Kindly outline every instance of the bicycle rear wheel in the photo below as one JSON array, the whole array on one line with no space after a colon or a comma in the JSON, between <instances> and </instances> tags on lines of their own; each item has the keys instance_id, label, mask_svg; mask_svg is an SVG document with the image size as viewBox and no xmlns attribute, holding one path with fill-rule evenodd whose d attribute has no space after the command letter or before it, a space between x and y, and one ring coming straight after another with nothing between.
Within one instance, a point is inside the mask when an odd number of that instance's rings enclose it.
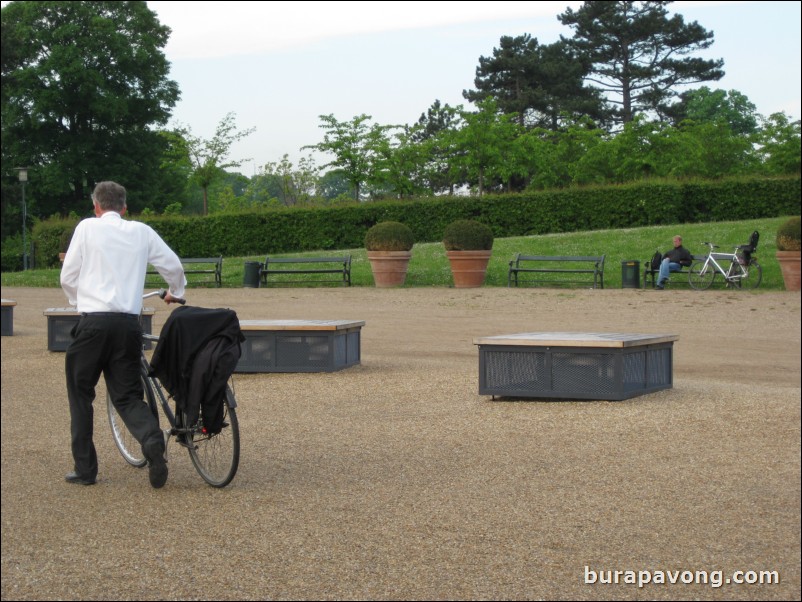
<instances>
[{"instance_id":1,"label":"bicycle rear wheel","mask_svg":"<svg viewBox=\"0 0 802 602\"><path fill-rule=\"evenodd\" d=\"M762 280L762 268L755 259L751 259L747 268L746 269L744 274L740 280L740 287L748 289L754 289L758 287Z\"/></svg>"},{"instance_id":2,"label":"bicycle rear wheel","mask_svg":"<svg viewBox=\"0 0 802 602\"><path fill-rule=\"evenodd\" d=\"M202 417L198 422L184 437L184 443L188 449L191 460L198 473L211 486L221 488L229 484L234 477L238 468L240 452L240 437L238 421L235 409L236 402L232 389L227 385L224 406L224 419L222 431L211 435L203 431ZM186 416L182 413L182 423L186 426Z\"/></svg>"},{"instance_id":3,"label":"bicycle rear wheel","mask_svg":"<svg viewBox=\"0 0 802 602\"><path fill-rule=\"evenodd\" d=\"M689 284L694 290L706 290L711 286L716 277L717 273L713 266L706 263L706 261L696 261L690 266L688 274Z\"/></svg>"},{"instance_id":4,"label":"bicycle rear wheel","mask_svg":"<svg viewBox=\"0 0 802 602\"><path fill-rule=\"evenodd\" d=\"M113 439L123 458L131 465L140 468L146 465L147 461L142 452L141 445L130 432L113 404L110 394L107 393L107 413ZM154 416L158 417L155 401L155 397L148 378L143 374L141 377L143 385L143 403L147 404Z\"/></svg>"}]
</instances>

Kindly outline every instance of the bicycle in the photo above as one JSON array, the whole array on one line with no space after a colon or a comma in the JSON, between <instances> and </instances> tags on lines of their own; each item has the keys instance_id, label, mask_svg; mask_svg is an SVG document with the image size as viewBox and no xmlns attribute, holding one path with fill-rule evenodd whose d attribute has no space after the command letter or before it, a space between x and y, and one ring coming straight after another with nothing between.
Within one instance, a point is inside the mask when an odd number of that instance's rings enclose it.
<instances>
[{"instance_id":1,"label":"bicycle","mask_svg":"<svg viewBox=\"0 0 802 602\"><path fill-rule=\"evenodd\" d=\"M709 242L702 243L710 248L704 260L695 261L689 269L688 277L690 286L697 290L707 290L720 273L724 278L728 287L755 289L762 281L762 269L758 262L749 254L745 253L743 244L736 247L732 253L722 253L713 251L719 246Z\"/></svg>"},{"instance_id":2,"label":"bicycle","mask_svg":"<svg viewBox=\"0 0 802 602\"><path fill-rule=\"evenodd\" d=\"M159 421L159 406L170 427L163 429L166 446L171 436L175 436L178 444L186 448L194 467L205 482L214 487L221 488L229 484L237 472L240 453L240 440L239 425L236 413L236 399L230 383L226 385L224 405L223 429L218 433L210 434L204 430L202 417L194 424L188 424L185 412L178 410L174 413L168 402L169 398L157 377L150 375L150 365L143 346L141 361L141 378L143 386L143 401ZM138 469L147 464L139 443L130 432L117 412L109 394L107 392L107 413L114 441L125 461ZM143 295L143 299L155 296L165 297L166 291L160 290ZM143 334L144 341L158 342L160 336Z\"/></svg>"}]
</instances>

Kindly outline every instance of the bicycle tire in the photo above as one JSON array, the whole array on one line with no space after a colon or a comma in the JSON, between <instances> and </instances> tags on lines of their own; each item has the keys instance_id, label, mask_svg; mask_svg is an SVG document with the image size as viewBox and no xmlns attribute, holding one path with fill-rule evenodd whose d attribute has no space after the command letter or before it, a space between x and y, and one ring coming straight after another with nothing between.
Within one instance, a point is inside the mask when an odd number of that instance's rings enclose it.
<instances>
[{"instance_id":1,"label":"bicycle tire","mask_svg":"<svg viewBox=\"0 0 802 602\"><path fill-rule=\"evenodd\" d=\"M219 433L211 435L203 433L202 418L198 421L197 426L193 427L190 432L183 436L192 462L199 475L212 487L221 488L227 486L235 476L238 468L240 453L240 439L239 426L235 408L236 402L233 391L227 384L226 389L224 424L223 428ZM186 416L182 411L182 424L186 424Z\"/></svg>"},{"instance_id":2,"label":"bicycle tire","mask_svg":"<svg viewBox=\"0 0 802 602\"><path fill-rule=\"evenodd\" d=\"M712 265L706 265L706 261L696 261L689 267L688 277L689 285L696 290L707 290L713 283L718 273Z\"/></svg>"},{"instance_id":3,"label":"bicycle tire","mask_svg":"<svg viewBox=\"0 0 802 602\"><path fill-rule=\"evenodd\" d=\"M751 259L749 263L747 275L741 279L741 288L754 289L758 287L762 280L762 268L755 259Z\"/></svg>"},{"instance_id":4,"label":"bicycle tire","mask_svg":"<svg viewBox=\"0 0 802 602\"><path fill-rule=\"evenodd\" d=\"M141 445L128 429L115 407L109 393L107 393L107 413L113 439L118 449L126 462L137 468L143 468L147 462L142 451ZM156 408L155 397L148 378L142 373L141 378L143 385L143 403L147 404L158 421L158 413Z\"/></svg>"}]
</instances>

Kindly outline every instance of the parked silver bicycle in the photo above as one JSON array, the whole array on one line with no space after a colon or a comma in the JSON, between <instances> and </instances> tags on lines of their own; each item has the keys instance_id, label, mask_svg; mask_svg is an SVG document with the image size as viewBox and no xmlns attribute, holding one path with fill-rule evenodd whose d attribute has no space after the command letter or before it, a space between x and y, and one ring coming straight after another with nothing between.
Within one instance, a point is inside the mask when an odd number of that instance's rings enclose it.
<instances>
[{"instance_id":1,"label":"parked silver bicycle","mask_svg":"<svg viewBox=\"0 0 802 602\"><path fill-rule=\"evenodd\" d=\"M756 247L756 240L754 245L738 245L732 253L715 252L718 246L709 242L701 243L709 247L709 251L704 260L695 261L690 267L688 276L690 286L697 290L706 290L711 286L719 274L724 278L727 287L753 289L761 284L762 276L762 268L751 253ZM751 249L747 253L746 249Z\"/></svg>"},{"instance_id":2,"label":"parked silver bicycle","mask_svg":"<svg viewBox=\"0 0 802 602\"><path fill-rule=\"evenodd\" d=\"M229 484L236 474L240 453L240 434L236 412L237 402L229 382L225 391L223 427L219 433L209 434L204 428L202 416L193 424L188 424L186 413L180 410L173 412L168 402L168 396L158 378L151 375L150 365L143 348L141 359L141 378L143 386L143 403L147 404L153 414L159 419L159 407L169 426L163 429L166 444L173 435L180 446L185 447L195 468L202 478L211 486L221 488ZM112 403L111 397L107 393L107 413L114 441L126 462L138 468L144 467L146 463L140 444L129 431ZM143 298L158 296L164 298L165 290L145 294ZM158 342L159 336L144 334L144 341Z\"/></svg>"}]
</instances>

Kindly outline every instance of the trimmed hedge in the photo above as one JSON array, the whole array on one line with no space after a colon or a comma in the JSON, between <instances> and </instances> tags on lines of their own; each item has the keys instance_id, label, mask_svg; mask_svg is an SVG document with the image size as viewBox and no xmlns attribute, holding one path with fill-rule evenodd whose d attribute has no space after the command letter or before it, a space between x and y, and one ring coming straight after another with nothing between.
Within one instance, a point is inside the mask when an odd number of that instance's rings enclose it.
<instances>
[{"instance_id":1,"label":"trimmed hedge","mask_svg":"<svg viewBox=\"0 0 802 602\"><path fill-rule=\"evenodd\" d=\"M525 235L714 221L738 220L799 214L802 182L798 176L790 178L742 178L717 181L637 183L622 185L475 197L444 197L399 201L369 202L353 206L326 208L295 208L233 214L218 214L207 216L166 216L137 218L153 227L180 256L243 256L316 250L361 248L369 227L384 221L402 222L412 229L416 242L440 241L446 225L461 219L472 219L490 225L496 238ZM36 224L33 233L37 266L56 266L65 231L74 228L75 221L49 220Z\"/></svg>"}]
</instances>

